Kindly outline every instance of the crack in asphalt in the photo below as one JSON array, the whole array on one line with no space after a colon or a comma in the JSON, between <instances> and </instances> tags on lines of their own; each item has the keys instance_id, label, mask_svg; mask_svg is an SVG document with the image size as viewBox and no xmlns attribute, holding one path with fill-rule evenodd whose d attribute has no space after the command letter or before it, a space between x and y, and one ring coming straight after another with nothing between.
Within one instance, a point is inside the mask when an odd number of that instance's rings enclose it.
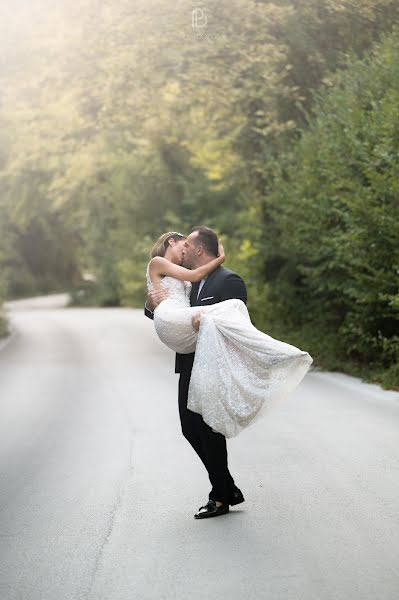
<instances>
[{"instance_id":1,"label":"crack in asphalt","mask_svg":"<svg viewBox=\"0 0 399 600\"><path fill-rule=\"evenodd\" d=\"M105 547L111 537L114 526L115 521L115 517L121 502L122 496L121 489L120 487L118 494L116 502L112 508L110 514L108 527L105 536L96 556L91 574L90 579L87 590L84 594L84 599L88 600L91 594L96 577L99 570Z\"/></svg>"},{"instance_id":2,"label":"crack in asphalt","mask_svg":"<svg viewBox=\"0 0 399 600\"><path fill-rule=\"evenodd\" d=\"M121 480L118 490L116 500L109 514L109 522L108 527L100 547L95 558L93 567L91 571L90 578L86 591L80 596L81 600L89 600L93 589L97 574L99 571L105 548L111 537L114 527L116 516L121 504L130 480L133 475L134 468L133 463L134 437L134 428L130 418L124 401L118 403L124 414L124 422L128 429L129 433L129 449L128 466L125 475ZM121 406L123 403L123 409Z\"/></svg>"}]
</instances>

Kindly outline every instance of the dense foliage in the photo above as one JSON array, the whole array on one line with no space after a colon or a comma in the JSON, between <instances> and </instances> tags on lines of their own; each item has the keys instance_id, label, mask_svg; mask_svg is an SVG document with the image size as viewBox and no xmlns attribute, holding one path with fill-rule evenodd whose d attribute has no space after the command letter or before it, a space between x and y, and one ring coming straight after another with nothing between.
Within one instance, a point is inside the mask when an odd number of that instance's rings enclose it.
<instances>
[{"instance_id":1,"label":"dense foliage","mask_svg":"<svg viewBox=\"0 0 399 600\"><path fill-rule=\"evenodd\" d=\"M391 0L283 0L279 1L211 0L188 7L186 1L150 0L132 4L129 0L38 1L32 7L24 0L16 0L12 7L1 7L3 59L0 70L2 94L0 140L0 293L4 297L52 291L79 284L80 273L91 271L97 278L82 298L103 305L141 305L145 294L143 274L152 242L162 231L185 230L204 222L223 234L230 266L242 274L248 283L251 311L258 326L310 350L319 365L384 377L392 385L397 381L398 338L397 224L395 132L399 78L393 61L397 33L367 60L375 42L399 20L399 3Z\"/></svg>"},{"instance_id":2,"label":"dense foliage","mask_svg":"<svg viewBox=\"0 0 399 600\"><path fill-rule=\"evenodd\" d=\"M389 385L398 382L399 334L399 72L397 60L399 48L399 30L376 48L374 56L368 60L350 62L347 72L340 72L334 79L334 90L321 94L315 108L316 118L283 166L272 196L272 201L279 224L280 238L276 250L284 259L270 282L270 300L275 318L291 331L296 331L318 357L336 368L345 368L348 362L367 372L380 372L380 379Z\"/></svg>"}]
</instances>

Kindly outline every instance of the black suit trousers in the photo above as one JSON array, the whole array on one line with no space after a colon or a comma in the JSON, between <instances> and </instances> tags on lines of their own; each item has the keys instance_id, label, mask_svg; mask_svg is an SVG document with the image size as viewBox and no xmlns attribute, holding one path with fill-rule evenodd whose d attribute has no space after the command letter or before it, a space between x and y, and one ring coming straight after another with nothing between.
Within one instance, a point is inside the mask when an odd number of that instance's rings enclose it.
<instances>
[{"instance_id":1,"label":"black suit trousers","mask_svg":"<svg viewBox=\"0 0 399 600\"><path fill-rule=\"evenodd\" d=\"M197 454L203 463L208 473L210 481L212 485L212 489L209 495L209 499L215 500L225 503L229 503L231 495L237 488L231 475L228 468L228 463L226 439L222 434L214 432L203 420L202 416L189 410L187 406L188 392L194 355L186 355L183 366L180 373L178 398L179 402L179 409L182 432Z\"/></svg>"}]
</instances>

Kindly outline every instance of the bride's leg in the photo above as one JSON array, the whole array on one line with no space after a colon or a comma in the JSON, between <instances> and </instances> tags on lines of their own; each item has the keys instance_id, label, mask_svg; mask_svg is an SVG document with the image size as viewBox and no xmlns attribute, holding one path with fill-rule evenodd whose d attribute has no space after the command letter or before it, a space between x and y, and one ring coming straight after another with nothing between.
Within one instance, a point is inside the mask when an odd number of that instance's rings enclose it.
<instances>
[{"instance_id":1,"label":"bride's leg","mask_svg":"<svg viewBox=\"0 0 399 600\"><path fill-rule=\"evenodd\" d=\"M196 308L198 313L199 312L205 315L210 315L220 324L231 322L231 319L238 320L242 323L252 322L251 321L248 310L244 302L239 299L230 299L210 305L208 305L201 307L196 307L189 309L194 311Z\"/></svg>"}]
</instances>

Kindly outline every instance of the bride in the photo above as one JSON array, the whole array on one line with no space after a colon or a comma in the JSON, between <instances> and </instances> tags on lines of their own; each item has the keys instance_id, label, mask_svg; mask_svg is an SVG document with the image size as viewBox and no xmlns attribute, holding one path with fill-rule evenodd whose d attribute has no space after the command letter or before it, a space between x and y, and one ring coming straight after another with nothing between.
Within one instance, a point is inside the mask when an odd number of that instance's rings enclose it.
<instances>
[{"instance_id":1,"label":"bride","mask_svg":"<svg viewBox=\"0 0 399 600\"><path fill-rule=\"evenodd\" d=\"M187 408L202 415L203 420L216 432L222 433L226 438L234 437L244 428L256 421L270 407L288 395L302 380L314 360L308 353L281 341L277 340L255 328L251 321L246 305L239 299L231 299L201 307L190 307L191 284L203 280L226 260L223 248L219 243L219 256L194 270L181 267L186 238L182 234L170 232L160 236L151 253L151 259L147 268L147 287L149 291L168 290L169 294L154 310L154 323L157 335L164 344L179 354L195 353L189 389ZM199 332L194 329L191 318L201 311Z\"/></svg>"}]
</instances>

